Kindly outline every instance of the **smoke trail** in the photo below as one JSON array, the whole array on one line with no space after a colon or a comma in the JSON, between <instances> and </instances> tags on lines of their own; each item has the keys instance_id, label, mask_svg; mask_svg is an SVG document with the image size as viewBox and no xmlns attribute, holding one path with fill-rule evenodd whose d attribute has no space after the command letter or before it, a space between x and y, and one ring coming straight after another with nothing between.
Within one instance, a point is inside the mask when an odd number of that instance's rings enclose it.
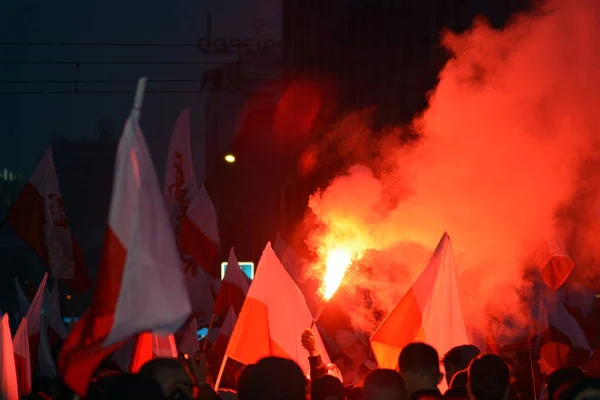
<instances>
[{"instance_id":1,"label":"smoke trail","mask_svg":"<svg viewBox=\"0 0 600 400\"><path fill-rule=\"evenodd\" d=\"M464 313L472 327L484 327L490 314L501 321L507 313L513 326L525 326L517 290L522 284L523 271L540 240L556 235L565 236L578 264L578 273L589 273L598 255L598 192L600 175L591 167L600 137L596 131L600 123L597 96L600 80L600 55L597 38L600 25L600 3L593 0L553 0L545 3L536 15L521 15L502 31L493 30L484 21L476 20L471 30L461 35L447 33L442 42L454 55L441 71L439 83L430 96L427 110L412 122L422 138L414 145L401 145L395 138L403 127L385 133L375 140L364 122L369 114L358 113L341 118L332 133L338 141L340 128L352 131L351 140L342 146L346 159L360 160L311 197L309 206L320 225L307 238L307 245L317 252L329 243L343 244L364 253L361 266L348 277L347 290L368 289L375 307L387 312L395 304L422 269L444 231L452 236ZM347 309L362 310L353 314L354 324L368 331L374 328L376 320L357 296L347 296Z\"/></svg>"}]
</instances>

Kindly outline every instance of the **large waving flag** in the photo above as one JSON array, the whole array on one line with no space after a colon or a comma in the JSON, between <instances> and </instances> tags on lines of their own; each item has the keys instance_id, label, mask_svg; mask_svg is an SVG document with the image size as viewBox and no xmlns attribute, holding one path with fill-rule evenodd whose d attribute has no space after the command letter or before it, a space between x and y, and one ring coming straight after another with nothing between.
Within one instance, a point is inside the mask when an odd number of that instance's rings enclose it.
<instances>
[{"instance_id":1,"label":"large waving flag","mask_svg":"<svg viewBox=\"0 0 600 400\"><path fill-rule=\"evenodd\" d=\"M214 294L218 285L216 277L217 257L219 245L218 225L214 208L204 187L198 189L193 167L191 151L189 110L185 109L179 116L174 127L169 147L164 185L164 195L171 222L175 231L176 240L180 253L183 268L185 272L194 314L200 325L207 325L213 312L214 302Z\"/></svg>"},{"instance_id":2,"label":"large waving flag","mask_svg":"<svg viewBox=\"0 0 600 400\"><path fill-rule=\"evenodd\" d=\"M231 308L237 317L241 309L249 288L248 280L240 267L233 248L231 248L229 257L225 274L215 303L214 316L224 319Z\"/></svg>"},{"instance_id":3,"label":"large waving flag","mask_svg":"<svg viewBox=\"0 0 600 400\"><path fill-rule=\"evenodd\" d=\"M0 397L5 400L19 400L19 394L15 363L13 345L10 329L8 314L4 314L2 317L0 329Z\"/></svg>"},{"instance_id":4,"label":"large waving flag","mask_svg":"<svg viewBox=\"0 0 600 400\"><path fill-rule=\"evenodd\" d=\"M427 266L398 304L389 314L371 337L371 345L380 368L396 369L400 352L407 344L417 341L425 342L435 347L439 354L444 354L453 347L470 343L465 324L459 297L451 240L447 233L444 233Z\"/></svg>"},{"instance_id":5,"label":"large waving flag","mask_svg":"<svg viewBox=\"0 0 600 400\"><path fill-rule=\"evenodd\" d=\"M265 357L274 356L292 359L301 367L305 374L309 372L308 352L301 346L300 339L303 331L311 327L313 319L303 295L283 266L268 243L259 262L256 275L250 287L245 301L230 338L226 352L226 356L245 364L253 364ZM330 363L329 358L317 329L313 328L316 342L325 363Z\"/></svg>"},{"instance_id":6,"label":"large waving flag","mask_svg":"<svg viewBox=\"0 0 600 400\"><path fill-rule=\"evenodd\" d=\"M19 396L26 396L32 391L32 374L30 350L29 338L27 324L27 319L23 318L13 338L14 356L18 386Z\"/></svg>"},{"instance_id":7,"label":"large waving flag","mask_svg":"<svg viewBox=\"0 0 600 400\"><path fill-rule=\"evenodd\" d=\"M77 394L84 395L91 377L98 364L125 341L143 332L153 332L161 334L173 333L186 321L192 311L175 242L148 149L138 123L145 78L138 83L135 105L126 123L117 151L114 181L103 255L99 269L96 289L91 306L81 319L77 322L63 346L59 359L59 369L64 380Z\"/></svg>"},{"instance_id":8,"label":"large waving flag","mask_svg":"<svg viewBox=\"0 0 600 400\"><path fill-rule=\"evenodd\" d=\"M53 276L64 280L74 291L82 294L90 285L81 249L75 243L66 218L63 201L59 186L53 159L52 147L49 147L16 201L11 208L6 217L6 221L16 232L41 258L45 265L49 267Z\"/></svg>"}]
</instances>

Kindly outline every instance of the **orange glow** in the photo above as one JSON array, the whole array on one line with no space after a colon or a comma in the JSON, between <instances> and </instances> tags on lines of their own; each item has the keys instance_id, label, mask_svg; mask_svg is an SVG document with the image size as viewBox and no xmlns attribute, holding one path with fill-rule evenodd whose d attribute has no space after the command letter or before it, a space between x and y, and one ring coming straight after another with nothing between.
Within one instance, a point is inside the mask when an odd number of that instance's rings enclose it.
<instances>
[{"instance_id":1,"label":"orange glow","mask_svg":"<svg viewBox=\"0 0 600 400\"><path fill-rule=\"evenodd\" d=\"M73 299L72 298L72 297L69 293L67 296L66 294L66 299L69 300Z\"/></svg>"},{"instance_id":2,"label":"orange glow","mask_svg":"<svg viewBox=\"0 0 600 400\"><path fill-rule=\"evenodd\" d=\"M591 282L598 273L600 242L596 239L600 233L600 177L597 151L600 140L596 84L600 82L600 54L588 51L595 41L600 23L593 16L600 14L600 2L547 0L543 13L521 15L501 31L478 19L472 28L461 34L446 33L442 42L452 55L439 74L437 87L428 94L428 106L407 126L393 126L374 132L372 111L366 109L340 116L315 146L323 165L333 150L343 163L333 178L310 197L308 214L300 231L308 247L321 260L307 274L322 280L328 251L338 248L365 251L358 269L356 260L344 279L344 306L349 312L354 327L372 332L381 321L375 310L390 311L425 267L444 230L453 237L457 279L467 324L475 332L487 326L492 316L497 337L508 337L527 330L530 322L520 310L524 271L531 269L539 241L553 236L564 237L576 266L572 273L582 282ZM418 141L406 143L403 138L409 131L419 135ZM555 26L572 26L567 35ZM360 292L369 296L356 296Z\"/></svg>"},{"instance_id":3,"label":"orange glow","mask_svg":"<svg viewBox=\"0 0 600 400\"><path fill-rule=\"evenodd\" d=\"M337 248L330 251L327 256L326 265L325 276L323 277L321 291L325 300L329 300L333 295L341 284L347 270L350 266L352 262L352 256L350 252L341 248Z\"/></svg>"}]
</instances>

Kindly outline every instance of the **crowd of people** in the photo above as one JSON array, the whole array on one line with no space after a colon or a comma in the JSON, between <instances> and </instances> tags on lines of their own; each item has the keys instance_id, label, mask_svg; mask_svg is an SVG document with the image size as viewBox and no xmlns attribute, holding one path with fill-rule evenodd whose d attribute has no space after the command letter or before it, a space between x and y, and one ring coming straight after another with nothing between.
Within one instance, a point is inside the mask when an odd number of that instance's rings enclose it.
<instances>
[{"instance_id":1,"label":"crowd of people","mask_svg":"<svg viewBox=\"0 0 600 400\"><path fill-rule=\"evenodd\" d=\"M516 383L509 363L496 354L482 354L478 348L472 345L459 346L452 349L440 359L437 350L425 343L415 342L404 347L399 355L397 369L376 369L346 376L335 363L325 364L317 348L312 330L305 330L300 339L309 359L310 373L305 375L297 363L289 359L268 356L252 365L246 365L235 374L235 379L220 388L215 388L215 377L210 373L204 353L200 352L190 358L185 353L178 358L156 358L148 362L135 374L123 372L115 362L109 359L103 362L96 371L88 387L86 400L128 400L133 399L156 400L230 399L251 400L359 400L418 400L441 399L504 400L520 398L514 388ZM567 366L548 372L540 398L551 400L600 399L600 380L589 376L581 367ZM39 377L34 379L33 392L26 398L44 400L71 400L77 398L61 380ZM332 360L352 362L348 357L333 356ZM440 391L440 384L447 388L444 392Z\"/></svg>"}]
</instances>

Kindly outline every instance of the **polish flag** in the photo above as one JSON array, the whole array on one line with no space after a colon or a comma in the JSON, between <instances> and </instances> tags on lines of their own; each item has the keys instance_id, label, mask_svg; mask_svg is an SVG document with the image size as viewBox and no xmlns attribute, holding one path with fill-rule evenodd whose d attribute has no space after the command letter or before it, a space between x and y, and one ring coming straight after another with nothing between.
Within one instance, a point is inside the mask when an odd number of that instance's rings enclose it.
<instances>
[{"instance_id":1,"label":"polish flag","mask_svg":"<svg viewBox=\"0 0 600 400\"><path fill-rule=\"evenodd\" d=\"M241 309L249 287L248 280L240 267L233 248L230 251L226 271L215 303L214 316L220 318L225 318L232 308L237 317Z\"/></svg>"},{"instance_id":2,"label":"polish flag","mask_svg":"<svg viewBox=\"0 0 600 400\"><path fill-rule=\"evenodd\" d=\"M444 233L427 266L398 304L388 315L375 332L371 338L371 346L380 368L396 369L398 365L398 357L402 349L411 342L424 342L434 347L441 355L446 354L453 347L470 343L465 324L459 297L451 239L448 234Z\"/></svg>"},{"instance_id":3,"label":"polish flag","mask_svg":"<svg viewBox=\"0 0 600 400\"><path fill-rule=\"evenodd\" d=\"M96 290L90 308L75 325L63 346L59 359L59 370L65 382L79 395L85 395L92 373L104 359L129 339L143 332L153 332L159 334L173 333L186 321L192 311L174 238L168 219L149 151L138 123L145 78L141 78L138 84L134 109L126 123L117 151L114 181L103 255L99 268Z\"/></svg>"},{"instance_id":4,"label":"polish flag","mask_svg":"<svg viewBox=\"0 0 600 400\"><path fill-rule=\"evenodd\" d=\"M5 400L19 400L19 393L15 362L12 337L11 334L8 314L4 314L1 321L0 334L0 374L0 397Z\"/></svg>"},{"instance_id":5,"label":"polish flag","mask_svg":"<svg viewBox=\"0 0 600 400\"><path fill-rule=\"evenodd\" d=\"M27 323L27 319L23 318L13 338L14 356L18 386L19 396L26 396L32 391L32 374L29 339Z\"/></svg>"},{"instance_id":6,"label":"polish flag","mask_svg":"<svg viewBox=\"0 0 600 400\"><path fill-rule=\"evenodd\" d=\"M540 270L543 280L548 287L553 290L557 290L567 279L570 275L575 265L567 251L564 242L558 238L554 238L546 241L546 246L541 246L540 252L538 256L540 259Z\"/></svg>"},{"instance_id":7,"label":"polish flag","mask_svg":"<svg viewBox=\"0 0 600 400\"><path fill-rule=\"evenodd\" d=\"M63 280L73 290L78 293L84 293L90 286L82 252L75 242L71 233L64 210L63 199L60 190L53 160L52 148L49 147L27 183L6 216L6 222L13 227L20 238L30 246L41 258L44 264L48 266L53 276Z\"/></svg>"},{"instance_id":8,"label":"polish flag","mask_svg":"<svg viewBox=\"0 0 600 400\"><path fill-rule=\"evenodd\" d=\"M179 339L177 346L180 354L187 354L191 356L195 355L200 349L199 345L197 332L198 328L197 322L195 318L192 318L190 323L184 331L182 335Z\"/></svg>"},{"instance_id":9,"label":"polish flag","mask_svg":"<svg viewBox=\"0 0 600 400\"><path fill-rule=\"evenodd\" d=\"M218 225L214 208L204 187L198 189L193 166L191 151L189 110L185 109L179 116L173 130L169 147L164 186L164 196L171 223L174 228L176 240L180 253L182 267L185 272L194 314L200 325L208 324L214 308L214 295L217 291L219 283L216 273L219 242Z\"/></svg>"},{"instance_id":10,"label":"polish flag","mask_svg":"<svg viewBox=\"0 0 600 400\"><path fill-rule=\"evenodd\" d=\"M31 365L32 371L36 369L38 361L38 354L41 332L42 308L43 310L44 297L48 273L45 273L29 309L26 315L27 325L27 330L29 338L30 351L29 353L31 357Z\"/></svg>"},{"instance_id":11,"label":"polish flag","mask_svg":"<svg viewBox=\"0 0 600 400\"><path fill-rule=\"evenodd\" d=\"M213 352L216 356L220 364L224 356L232 333L235 325L237 321L237 314L232 307L230 308L222 325L219 331L219 333L214 343L212 348Z\"/></svg>"},{"instance_id":12,"label":"polish flag","mask_svg":"<svg viewBox=\"0 0 600 400\"><path fill-rule=\"evenodd\" d=\"M245 364L253 364L265 357L274 356L292 359L301 367L305 374L309 373L308 353L301 345L300 339L303 331L310 328L313 320L303 295L283 266L268 243L259 262L254 280L251 284L241 311L230 338L226 352L226 356ZM317 346L325 363L330 363L328 356L317 329L313 328Z\"/></svg>"},{"instance_id":13,"label":"polish flag","mask_svg":"<svg viewBox=\"0 0 600 400\"><path fill-rule=\"evenodd\" d=\"M49 288L46 293L44 312L44 316L47 322L49 330L48 331L50 345L53 346L66 339L68 333L61 316L59 294L59 290L55 279L54 289L50 291Z\"/></svg>"}]
</instances>

